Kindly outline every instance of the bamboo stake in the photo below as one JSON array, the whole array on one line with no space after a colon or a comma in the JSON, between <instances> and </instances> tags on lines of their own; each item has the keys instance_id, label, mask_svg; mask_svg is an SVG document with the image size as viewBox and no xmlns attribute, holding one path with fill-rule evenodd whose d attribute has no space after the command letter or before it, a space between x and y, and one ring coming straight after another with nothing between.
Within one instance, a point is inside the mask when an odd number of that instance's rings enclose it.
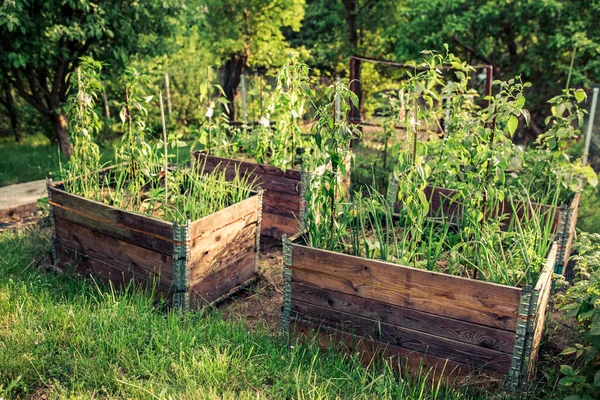
<instances>
[{"instance_id":1,"label":"bamboo stake","mask_svg":"<svg viewBox=\"0 0 600 400\"><path fill-rule=\"evenodd\" d=\"M171 99L170 92L169 75L166 71L165 73L165 84L167 100L167 106L169 117L170 119L171 117L172 112Z\"/></svg>"},{"instance_id":2,"label":"bamboo stake","mask_svg":"<svg viewBox=\"0 0 600 400\"><path fill-rule=\"evenodd\" d=\"M168 181L167 177L168 171L168 147L166 126L164 109L162 93L163 92L159 91L159 100L161 115L162 127L163 133L164 155L164 168L165 190L165 208L168 203Z\"/></svg>"}]
</instances>

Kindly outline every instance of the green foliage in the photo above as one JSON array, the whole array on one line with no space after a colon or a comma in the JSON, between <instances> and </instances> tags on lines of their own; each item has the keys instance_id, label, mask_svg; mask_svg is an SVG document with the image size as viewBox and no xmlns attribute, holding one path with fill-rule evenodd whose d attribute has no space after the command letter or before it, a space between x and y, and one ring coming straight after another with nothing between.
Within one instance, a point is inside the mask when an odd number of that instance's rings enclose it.
<instances>
[{"instance_id":1,"label":"green foliage","mask_svg":"<svg viewBox=\"0 0 600 400\"><path fill-rule=\"evenodd\" d=\"M329 103L317 110L317 118L312 128L316 147L303 165L303 170L309 173L310 177L306 189L306 213L303 217L302 223L307 231L307 241L313 247L331 250L337 248L340 236L345 233L338 221L338 216L343 210L343 200L347 194L343 184L349 175L349 165L351 158L350 144L352 139L359 136L358 127L349 125L344 118L339 118L339 115L345 115L350 107L350 102L356 104L357 100L356 96L342 82L337 82L328 88L325 94Z\"/></svg>"},{"instance_id":2,"label":"green foliage","mask_svg":"<svg viewBox=\"0 0 600 400\"><path fill-rule=\"evenodd\" d=\"M127 62L129 55L135 53L151 54L167 50L162 45L169 36L173 28L171 19L166 16L176 14L177 7L175 2L158 0L136 3L128 1L58 1L16 0L3 2L0 8L0 32L4 40L0 44L0 64L4 76L17 93L34 107L54 126L55 132L47 132L51 138L59 140L62 152L68 155L69 151L66 129L66 121L62 112L62 107L66 101L69 86L67 76L75 71L82 56L91 55L98 59L110 59L113 65Z\"/></svg>"},{"instance_id":3,"label":"green foliage","mask_svg":"<svg viewBox=\"0 0 600 400\"><path fill-rule=\"evenodd\" d=\"M600 10L600 2L584 0L566 1L536 0L501 2L475 2L467 0L448 1L444 0L426 1L410 0L404 3L404 16L407 20L393 32L396 58L400 60L415 59L423 48L441 49L441 43L452 43L454 53L473 64L491 64L502 77L521 76L524 81L532 83L540 91L533 91L527 96L536 125L542 124L547 113L544 103L549 93L558 94L564 88L574 47L577 51L571 84L590 86L600 70L600 62L597 56L600 32L595 16Z\"/></svg>"},{"instance_id":4,"label":"green foliage","mask_svg":"<svg viewBox=\"0 0 600 400\"><path fill-rule=\"evenodd\" d=\"M102 89L100 78L102 64L86 56L82 60L76 76L73 76L73 86L77 87L77 92L70 97L67 115L73 122L68 128L73 147L73 152L69 160L67 171L61 169L61 174L64 178L66 190L77 193L85 197L91 196L94 190L99 184L97 172L100 168L100 151L95 139L102 128L102 124L98 115L94 110L97 99L97 95Z\"/></svg>"},{"instance_id":5,"label":"green foliage","mask_svg":"<svg viewBox=\"0 0 600 400\"><path fill-rule=\"evenodd\" d=\"M295 31L299 30L304 14L304 0L254 0L241 3L230 0L201 0L199 8L201 18L198 30L201 42L217 57L217 64L221 65L235 55L243 55L251 66L264 66L268 67L282 65L289 47L283 34L283 29L288 28Z\"/></svg>"},{"instance_id":6,"label":"green foliage","mask_svg":"<svg viewBox=\"0 0 600 400\"><path fill-rule=\"evenodd\" d=\"M576 262L576 276L573 286L569 287L564 295L560 296L559 307L565 313L564 318L575 320L575 329L580 333L580 342L566 349L561 354L571 356L571 365L561 365L561 371L563 378L558 382L569 395L565 398L570 400L599 398L600 394L600 235L582 233L573 247L578 254L573 257Z\"/></svg>"},{"instance_id":7,"label":"green foliage","mask_svg":"<svg viewBox=\"0 0 600 400\"><path fill-rule=\"evenodd\" d=\"M75 151L64 174L66 179L65 188L70 192L124 209L182 223L201 218L250 197L255 183L237 173L231 182L227 181L224 170L204 175L203 166L197 166L191 171L182 170L175 159L175 169L168 168L167 161L178 156L169 153L169 149L174 150L186 146L181 133L166 134L166 143L162 140L155 144L151 142L151 132L146 123L148 112L146 107L152 102L154 96L143 96L141 85L149 79L130 66L124 76L126 97L121 109L120 116L125 132L120 143L115 149L114 169L98 173L100 159L98 147L93 140L95 135L100 129L98 118L93 109L93 102L102 86L98 80L100 65L90 59L85 59L78 78L80 91L72 99L70 114L74 131ZM159 154L162 149L168 154Z\"/></svg>"}]
</instances>

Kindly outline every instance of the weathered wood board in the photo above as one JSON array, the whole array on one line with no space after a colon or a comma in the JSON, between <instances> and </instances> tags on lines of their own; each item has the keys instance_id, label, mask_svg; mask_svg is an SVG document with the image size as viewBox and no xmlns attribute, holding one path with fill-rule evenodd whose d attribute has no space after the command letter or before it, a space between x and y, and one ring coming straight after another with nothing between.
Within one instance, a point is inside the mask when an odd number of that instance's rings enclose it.
<instances>
[{"instance_id":1,"label":"weathered wood board","mask_svg":"<svg viewBox=\"0 0 600 400\"><path fill-rule=\"evenodd\" d=\"M144 286L157 288L157 292L171 296L175 306L187 309L190 305L195 308L212 303L255 278L257 270L263 192L257 192L247 199L201 219L182 225L119 209L66 192L61 182L48 184L50 216L53 226L53 244L56 262L65 268L73 268L75 272L85 275L93 275L116 286L125 286L131 282Z\"/></svg>"},{"instance_id":2,"label":"weathered wood board","mask_svg":"<svg viewBox=\"0 0 600 400\"><path fill-rule=\"evenodd\" d=\"M435 359L447 359L466 368L508 375L521 382L525 379L527 371L533 367L541 339L551 284L552 270L556 255L556 244L552 247L545 266L535 287L526 293L520 288L506 286L439 273L307 247L303 243L300 235L284 240L284 309L282 315L282 330L289 333L290 321L300 321L313 327L339 331L386 346L422 354ZM520 329L523 325L529 324L532 328ZM535 299L531 306L529 299Z\"/></svg>"},{"instance_id":3,"label":"weathered wood board","mask_svg":"<svg viewBox=\"0 0 600 400\"><path fill-rule=\"evenodd\" d=\"M302 174L299 170L289 169L284 172L279 168L267 165L207 155L201 152L195 152L192 157L195 165L202 166L204 173L210 173L216 169L224 170L228 179L234 179L237 170L240 174L248 176L251 180L255 180L260 187L265 190L263 201L263 209L261 229L261 234L265 236L280 238L284 235L290 236L298 233L300 226L299 222L302 210L301 201Z\"/></svg>"}]
</instances>

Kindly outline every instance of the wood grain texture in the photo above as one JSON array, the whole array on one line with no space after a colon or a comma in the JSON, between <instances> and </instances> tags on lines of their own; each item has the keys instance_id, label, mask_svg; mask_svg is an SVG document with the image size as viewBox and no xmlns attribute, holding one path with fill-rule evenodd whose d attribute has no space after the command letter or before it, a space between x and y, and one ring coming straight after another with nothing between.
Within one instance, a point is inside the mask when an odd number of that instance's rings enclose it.
<instances>
[{"instance_id":1,"label":"wood grain texture","mask_svg":"<svg viewBox=\"0 0 600 400\"><path fill-rule=\"evenodd\" d=\"M515 288L402 266L390 263L315 249L292 243L293 281L399 306L491 327L514 331L516 327L516 319L521 290Z\"/></svg>"},{"instance_id":2,"label":"wood grain texture","mask_svg":"<svg viewBox=\"0 0 600 400\"><path fill-rule=\"evenodd\" d=\"M267 190L264 194L263 201L263 214L269 214L296 219L300 217L300 199L299 194L292 194Z\"/></svg>"},{"instance_id":3,"label":"wood grain texture","mask_svg":"<svg viewBox=\"0 0 600 400\"><path fill-rule=\"evenodd\" d=\"M197 249L201 251L199 244L206 238L223 229L227 229L227 232L236 230L233 228L255 223L256 224L258 220L259 205L260 201L259 196L253 196L219 211L190 223L189 234L193 251ZM222 235L219 237L215 237L216 241L222 241Z\"/></svg>"},{"instance_id":4,"label":"wood grain texture","mask_svg":"<svg viewBox=\"0 0 600 400\"><path fill-rule=\"evenodd\" d=\"M533 336L531 351L529 358L528 373L529 377L532 376L535 369L544 332L552 287L551 282L544 286L543 290L540 294L538 305L534 319Z\"/></svg>"},{"instance_id":5,"label":"wood grain texture","mask_svg":"<svg viewBox=\"0 0 600 400\"><path fill-rule=\"evenodd\" d=\"M277 167L206 155L195 151L194 156L198 164L204 167L204 173L210 173L216 169L225 170L227 179L233 179L236 173L236 168L244 175L256 180L260 187L265 190L263 197L263 220L261 224L261 234L265 236L280 238L285 234L289 236L298 232L299 226L298 219L300 215L300 190L301 176L300 171L291 169L284 172Z\"/></svg>"},{"instance_id":6,"label":"wood grain texture","mask_svg":"<svg viewBox=\"0 0 600 400\"><path fill-rule=\"evenodd\" d=\"M159 280L148 280L146 274L138 274L131 270L125 270L113 265L107 263L101 260L92 258L86 255L57 243L55 246L57 262L64 267L69 266L73 268L73 272L86 276L91 276L102 281L107 285L111 285L118 289L123 289L132 283L146 289L156 288L158 294L171 295L171 288L160 284Z\"/></svg>"},{"instance_id":7,"label":"wood grain texture","mask_svg":"<svg viewBox=\"0 0 600 400\"><path fill-rule=\"evenodd\" d=\"M227 178L233 178L237 167L241 174L257 179L257 183L264 189L277 192L281 192L293 194L299 194L299 185L301 174L299 170L289 169L283 172L280 168L266 165L207 155L198 152L193 154L200 168L204 165L204 173L210 173L216 169L225 170Z\"/></svg>"},{"instance_id":8,"label":"wood grain texture","mask_svg":"<svg viewBox=\"0 0 600 400\"><path fill-rule=\"evenodd\" d=\"M292 304L296 301L317 306L323 309L329 309L363 317L449 339L507 353L512 354L515 337L514 332L484 326L419 311L404 307L400 307L360 297L323 289L312 286L294 282L292 286Z\"/></svg>"},{"instance_id":9,"label":"wood grain texture","mask_svg":"<svg viewBox=\"0 0 600 400\"><path fill-rule=\"evenodd\" d=\"M291 236L298 233L300 224L295 217L283 217L275 214L263 213L263 222L261 226L261 235L277 238L280 238L284 235Z\"/></svg>"},{"instance_id":10,"label":"wood grain texture","mask_svg":"<svg viewBox=\"0 0 600 400\"><path fill-rule=\"evenodd\" d=\"M256 245L259 213L259 206L258 195L193 223L190 256L188 264L190 283L190 305L195 308L212 302L253 277L256 272L256 254L258 249Z\"/></svg>"},{"instance_id":11,"label":"wood grain texture","mask_svg":"<svg viewBox=\"0 0 600 400\"><path fill-rule=\"evenodd\" d=\"M446 380L448 384L454 384L465 381L473 386L475 377L472 373L477 372L477 378L488 384L493 380L501 383L505 377L501 374L482 370L473 366L426 354L360 337L325 326L321 326L317 333L317 337L322 348L327 350L331 348L332 342L336 344L336 350L353 355L358 353L362 362L366 365L370 365L376 360L382 360L391 361L405 367L405 371L414 376L418 375L423 369L430 372L429 377L431 381L436 383L441 379ZM292 320L292 331L295 336L300 338L315 337L314 324L301 320Z\"/></svg>"},{"instance_id":12,"label":"wood grain texture","mask_svg":"<svg viewBox=\"0 0 600 400\"><path fill-rule=\"evenodd\" d=\"M157 280L161 285L168 288L172 285L173 276L172 257L152 250L123 241L66 220L55 217L55 239L58 243L76 251L80 255L103 261L116 267L120 270L130 272L139 278L150 281Z\"/></svg>"},{"instance_id":13,"label":"wood grain texture","mask_svg":"<svg viewBox=\"0 0 600 400\"><path fill-rule=\"evenodd\" d=\"M329 308L321 308L314 305L298 301L292 303L292 316L305 320L316 326L325 326L347 332L383 343L439 357L466 364L470 364L500 373L507 373L510 367L512 355L452 340L367 318L345 313Z\"/></svg>"},{"instance_id":14,"label":"wood grain texture","mask_svg":"<svg viewBox=\"0 0 600 400\"><path fill-rule=\"evenodd\" d=\"M52 213L56 216L112 237L155 251L169 255L173 255L173 224L146 216L125 211L91 200L76 196L57 189L51 189L51 201L59 206L51 205Z\"/></svg>"},{"instance_id":15,"label":"wood grain texture","mask_svg":"<svg viewBox=\"0 0 600 400\"><path fill-rule=\"evenodd\" d=\"M255 257L253 252L246 251L244 255L240 258L232 261L226 265L210 273L190 288L190 304L192 308L197 308L212 302L216 300L233 289L250 279L255 275Z\"/></svg>"}]
</instances>

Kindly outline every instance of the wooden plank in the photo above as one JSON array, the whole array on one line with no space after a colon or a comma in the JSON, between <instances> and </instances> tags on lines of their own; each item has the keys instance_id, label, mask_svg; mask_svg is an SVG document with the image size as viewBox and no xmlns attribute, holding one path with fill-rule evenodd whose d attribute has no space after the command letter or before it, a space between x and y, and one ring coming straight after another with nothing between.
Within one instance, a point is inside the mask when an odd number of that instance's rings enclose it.
<instances>
[{"instance_id":1,"label":"wooden plank","mask_svg":"<svg viewBox=\"0 0 600 400\"><path fill-rule=\"evenodd\" d=\"M550 249L546 258L546 262L542 271L534 288L534 290L539 291L539 292L543 291L546 285L551 285L552 278L554 270L554 266L558 249L557 244L553 243Z\"/></svg>"},{"instance_id":2,"label":"wooden plank","mask_svg":"<svg viewBox=\"0 0 600 400\"><path fill-rule=\"evenodd\" d=\"M68 208L74 209L82 213L87 214L115 223L124 225L130 228L138 230L171 239L173 238L173 224L156 218L119 209L99 202L68 193L62 190L53 188L52 191L52 201Z\"/></svg>"},{"instance_id":3,"label":"wooden plank","mask_svg":"<svg viewBox=\"0 0 600 400\"><path fill-rule=\"evenodd\" d=\"M362 362L366 365L370 365L376 359L396 362L407 367L406 371L411 374L418 374L419 371L432 369L430 376L436 383L439 378L447 378L449 383L456 383L456 378L460 377L467 378L472 384L473 374L473 366L468 365L422 353L400 347L382 343L366 338L360 337L325 326L319 326L315 333L315 325L300 319L296 320L292 319L292 331L296 337L305 338L313 338L316 332L321 347L326 350L330 349L333 342L336 350L352 355L358 353ZM504 377L502 374L493 375L501 381Z\"/></svg>"},{"instance_id":4,"label":"wooden plank","mask_svg":"<svg viewBox=\"0 0 600 400\"><path fill-rule=\"evenodd\" d=\"M545 324L547 317L547 312L552 288L551 284L547 284L544 288L544 292L541 292L537 310L536 313L534 324L533 336L531 352L529 360L528 373L530 377L534 372L545 328Z\"/></svg>"},{"instance_id":5,"label":"wooden plank","mask_svg":"<svg viewBox=\"0 0 600 400\"><path fill-rule=\"evenodd\" d=\"M241 216L239 219L227 225L211 231L209 235L199 236L192 240L191 248L190 252L191 256L191 260L193 264L201 261L206 264L210 260L222 260L226 258L230 252L236 251L235 246L250 240L255 239L256 235L258 215L257 211ZM192 271L197 267L192 266Z\"/></svg>"},{"instance_id":6,"label":"wooden plank","mask_svg":"<svg viewBox=\"0 0 600 400\"><path fill-rule=\"evenodd\" d=\"M263 213L267 213L285 217L298 218L300 214L300 199L299 194L290 194L288 193L271 191L267 190L264 194L263 199Z\"/></svg>"},{"instance_id":7,"label":"wooden plank","mask_svg":"<svg viewBox=\"0 0 600 400\"><path fill-rule=\"evenodd\" d=\"M60 218L56 216L55 225L56 239L59 243L95 259L101 260L122 270L130 272L147 280L159 280L163 286L170 287L172 283L172 260L171 256L156 252L112 237Z\"/></svg>"},{"instance_id":8,"label":"wooden plank","mask_svg":"<svg viewBox=\"0 0 600 400\"><path fill-rule=\"evenodd\" d=\"M189 229L189 233L191 241L191 245L193 250L197 248L196 243L206 237L210 237L215 232L223 228L240 221L243 217L249 223L255 223L258 221L259 201L259 195L255 195L251 197L205 217L192 222Z\"/></svg>"},{"instance_id":9,"label":"wooden plank","mask_svg":"<svg viewBox=\"0 0 600 400\"><path fill-rule=\"evenodd\" d=\"M242 257L220 268L204 277L205 278L192 286L190 292L190 303L192 308L197 308L201 306L212 302L248 280L255 275L255 254L247 248L246 251L241 253Z\"/></svg>"},{"instance_id":10,"label":"wooden plank","mask_svg":"<svg viewBox=\"0 0 600 400\"><path fill-rule=\"evenodd\" d=\"M53 214L58 217L78 224L93 230L118 239L169 255L173 254L173 224L153 218L117 209L104 204L73 195L57 189L51 189L51 201L58 206L51 205Z\"/></svg>"},{"instance_id":11,"label":"wooden plank","mask_svg":"<svg viewBox=\"0 0 600 400\"><path fill-rule=\"evenodd\" d=\"M73 267L73 271L84 276L92 276L102 281L108 285L111 285L119 289L123 289L132 282L135 284L147 289L154 288L160 293L166 294L170 293L171 288L160 284L159 280L148 280L140 275L128 270L124 270L97 259L94 259L76 251L68 248L57 243L55 247L58 262L63 265L69 265Z\"/></svg>"},{"instance_id":12,"label":"wooden plank","mask_svg":"<svg viewBox=\"0 0 600 400\"><path fill-rule=\"evenodd\" d=\"M188 267L190 271L190 284L193 285L203 280L208 276L218 270L249 253L255 254L256 248L256 225L249 225L242 228L238 231L228 236L224 241L219 244L213 245L205 251L203 246L193 253Z\"/></svg>"},{"instance_id":13,"label":"wooden plank","mask_svg":"<svg viewBox=\"0 0 600 400\"><path fill-rule=\"evenodd\" d=\"M267 236L278 238L281 238L285 234L291 236L298 233L300 226L298 219L290 217L283 217L278 215L267 213L263 213L261 227L261 234Z\"/></svg>"},{"instance_id":14,"label":"wooden plank","mask_svg":"<svg viewBox=\"0 0 600 400\"><path fill-rule=\"evenodd\" d=\"M292 286L292 302L299 301L317 306L323 309L330 309L375 320L425 333L507 353L512 355L515 336L514 332L484 326L419 311L404 307L400 307L360 297L323 289L312 286L294 282Z\"/></svg>"},{"instance_id":15,"label":"wooden plank","mask_svg":"<svg viewBox=\"0 0 600 400\"><path fill-rule=\"evenodd\" d=\"M516 327L516 318L521 293L520 289L402 266L386 262L361 258L292 244L293 274L294 281L395 305L414 309L478 324L513 331Z\"/></svg>"},{"instance_id":16,"label":"wooden plank","mask_svg":"<svg viewBox=\"0 0 600 400\"><path fill-rule=\"evenodd\" d=\"M296 194L300 192L299 187L301 174L299 170L289 169L284 172L279 168L267 165L248 162L231 159L212 156L208 156L203 154L198 154L197 158L198 168L203 169L203 173L210 173L216 169L225 170L227 179L231 179L235 176L236 166L242 175L247 175L253 179L257 177L257 182L261 188L272 191Z\"/></svg>"},{"instance_id":17,"label":"wooden plank","mask_svg":"<svg viewBox=\"0 0 600 400\"><path fill-rule=\"evenodd\" d=\"M114 238L134 244L136 244L147 249L156 251L168 255L173 255L174 242L163 240L151 235L129 229L121 225L115 225L111 223L103 222L90 218L88 215L75 213L68 210L56 207L52 207L52 212L55 217L63 219L72 222Z\"/></svg>"},{"instance_id":18,"label":"wooden plank","mask_svg":"<svg viewBox=\"0 0 600 400\"><path fill-rule=\"evenodd\" d=\"M501 373L507 373L510 367L512 355L505 353L452 340L366 318L353 315L330 309L321 308L301 301L292 302L292 313L295 318L300 318L312 323L317 327L322 325L395 346L423 353L430 354L436 357L445 358L458 362L473 365Z\"/></svg>"}]
</instances>

